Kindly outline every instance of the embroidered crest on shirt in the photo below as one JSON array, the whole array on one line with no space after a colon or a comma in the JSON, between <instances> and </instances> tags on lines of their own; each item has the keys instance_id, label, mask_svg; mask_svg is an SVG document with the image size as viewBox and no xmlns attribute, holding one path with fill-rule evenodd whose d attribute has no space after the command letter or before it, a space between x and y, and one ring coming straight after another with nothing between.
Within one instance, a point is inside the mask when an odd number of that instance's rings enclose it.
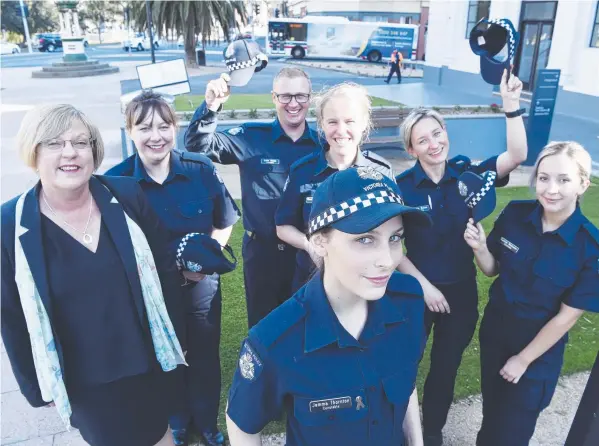
<instances>
[{"instance_id":1,"label":"embroidered crest on shirt","mask_svg":"<svg viewBox=\"0 0 599 446\"><path fill-rule=\"evenodd\" d=\"M247 380L254 381L258 376L262 369L262 363L260 359L246 340L241 351L239 361L239 369L242 377Z\"/></svg>"},{"instance_id":2,"label":"embroidered crest on shirt","mask_svg":"<svg viewBox=\"0 0 599 446\"><path fill-rule=\"evenodd\" d=\"M243 133L243 128L241 127L234 127L230 129L229 128L228 132L230 135L235 136L240 133Z\"/></svg>"},{"instance_id":3,"label":"embroidered crest on shirt","mask_svg":"<svg viewBox=\"0 0 599 446\"><path fill-rule=\"evenodd\" d=\"M377 181L379 181L383 179L383 174L375 170L370 167L358 167L357 170L359 176L363 179L369 179Z\"/></svg>"},{"instance_id":4,"label":"embroidered crest on shirt","mask_svg":"<svg viewBox=\"0 0 599 446\"><path fill-rule=\"evenodd\" d=\"M466 184L461 181L458 182L458 187L460 195L464 197L468 194L468 189L466 185Z\"/></svg>"},{"instance_id":5,"label":"embroidered crest on shirt","mask_svg":"<svg viewBox=\"0 0 599 446\"><path fill-rule=\"evenodd\" d=\"M474 166L475 167L480 165L482 161L480 160L476 160L471 162L471 166Z\"/></svg>"},{"instance_id":6,"label":"embroidered crest on shirt","mask_svg":"<svg viewBox=\"0 0 599 446\"><path fill-rule=\"evenodd\" d=\"M190 261L188 261L187 260L186 265L188 271L197 273L201 271L202 270L202 266L198 263Z\"/></svg>"}]
</instances>

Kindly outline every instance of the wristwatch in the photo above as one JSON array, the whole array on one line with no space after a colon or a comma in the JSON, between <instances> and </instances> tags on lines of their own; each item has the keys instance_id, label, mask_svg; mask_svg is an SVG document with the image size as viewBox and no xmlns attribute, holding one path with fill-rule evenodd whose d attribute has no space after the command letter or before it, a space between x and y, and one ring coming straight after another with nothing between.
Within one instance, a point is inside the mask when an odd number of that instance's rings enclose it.
<instances>
[{"instance_id":1,"label":"wristwatch","mask_svg":"<svg viewBox=\"0 0 599 446\"><path fill-rule=\"evenodd\" d=\"M514 118L523 115L526 111L526 109L525 108L521 108L517 110L512 112L505 112L505 116L508 118Z\"/></svg>"}]
</instances>

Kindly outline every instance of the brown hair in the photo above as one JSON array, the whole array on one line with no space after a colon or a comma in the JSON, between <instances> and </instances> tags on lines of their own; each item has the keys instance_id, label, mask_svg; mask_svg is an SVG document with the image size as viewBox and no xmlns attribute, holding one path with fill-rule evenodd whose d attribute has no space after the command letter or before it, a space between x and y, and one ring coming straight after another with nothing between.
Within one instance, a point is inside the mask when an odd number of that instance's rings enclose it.
<instances>
[{"instance_id":1,"label":"brown hair","mask_svg":"<svg viewBox=\"0 0 599 446\"><path fill-rule=\"evenodd\" d=\"M167 102L163 96L148 89L135 97L127 106L125 111L126 127L127 131L131 131L133 127L142 123L151 115L157 112L166 124L177 126L178 122L177 116L172 106Z\"/></svg>"},{"instance_id":2,"label":"brown hair","mask_svg":"<svg viewBox=\"0 0 599 446\"><path fill-rule=\"evenodd\" d=\"M275 76L273 80L273 86L279 79L284 78L299 78L303 77L309 82L310 93L312 89L312 85L311 80L309 76L303 69L296 67L285 67L280 70Z\"/></svg>"},{"instance_id":3,"label":"brown hair","mask_svg":"<svg viewBox=\"0 0 599 446\"><path fill-rule=\"evenodd\" d=\"M57 138L70 129L74 121L80 121L89 131L95 171L101 164L104 157L104 144L98 128L94 125L84 113L69 104L60 104L56 105L45 105L37 107L27 112L21 123L16 139L18 152L21 158L29 168L35 169L37 165L38 147L44 141Z\"/></svg>"}]
</instances>

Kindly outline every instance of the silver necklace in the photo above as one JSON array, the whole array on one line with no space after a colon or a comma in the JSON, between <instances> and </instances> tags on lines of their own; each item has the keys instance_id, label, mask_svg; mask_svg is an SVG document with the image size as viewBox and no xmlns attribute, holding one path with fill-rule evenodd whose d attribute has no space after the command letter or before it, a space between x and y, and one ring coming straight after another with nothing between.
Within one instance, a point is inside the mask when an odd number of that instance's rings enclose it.
<instances>
[{"instance_id":1,"label":"silver necklace","mask_svg":"<svg viewBox=\"0 0 599 446\"><path fill-rule=\"evenodd\" d=\"M83 231L79 230L65 221L65 220L60 217L48 202L45 196L45 193L42 192L42 197L45 203L54 216L61 220L63 224L74 230L83 234L83 242L88 245L92 243L93 239L92 235L87 232L91 219L92 210L93 198L92 194L90 192L90 199L89 212L87 222Z\"/></svg>"}]
</instances>

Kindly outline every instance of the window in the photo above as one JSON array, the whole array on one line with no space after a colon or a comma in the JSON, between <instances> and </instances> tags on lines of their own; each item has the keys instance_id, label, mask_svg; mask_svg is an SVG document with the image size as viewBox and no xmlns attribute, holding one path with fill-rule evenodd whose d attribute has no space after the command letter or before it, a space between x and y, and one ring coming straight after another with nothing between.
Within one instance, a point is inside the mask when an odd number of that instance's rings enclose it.
<instances>
[{"instance_id":1,"label":"window","mask_svg":"<svg viewBox=\"0 0 599 446\"><path fill-rule=\"evenodd\" d=\"M599 48L599 2L598 0L595 14L593 28L592 27L593 30L591 35L591 39L590 46L595 48Z\"/></svg>"},{"instance_id":2,"label":"window","mask_svg":"<svg viewBox=\"0 0 599 446\"><path fill-rule=\"evenodd\" d=\"M490 1L469 1L467 23L465 37L468 39L472 29L476 24L479 20L485 17L489 17Z\"/></svg>"}]
</instances>

